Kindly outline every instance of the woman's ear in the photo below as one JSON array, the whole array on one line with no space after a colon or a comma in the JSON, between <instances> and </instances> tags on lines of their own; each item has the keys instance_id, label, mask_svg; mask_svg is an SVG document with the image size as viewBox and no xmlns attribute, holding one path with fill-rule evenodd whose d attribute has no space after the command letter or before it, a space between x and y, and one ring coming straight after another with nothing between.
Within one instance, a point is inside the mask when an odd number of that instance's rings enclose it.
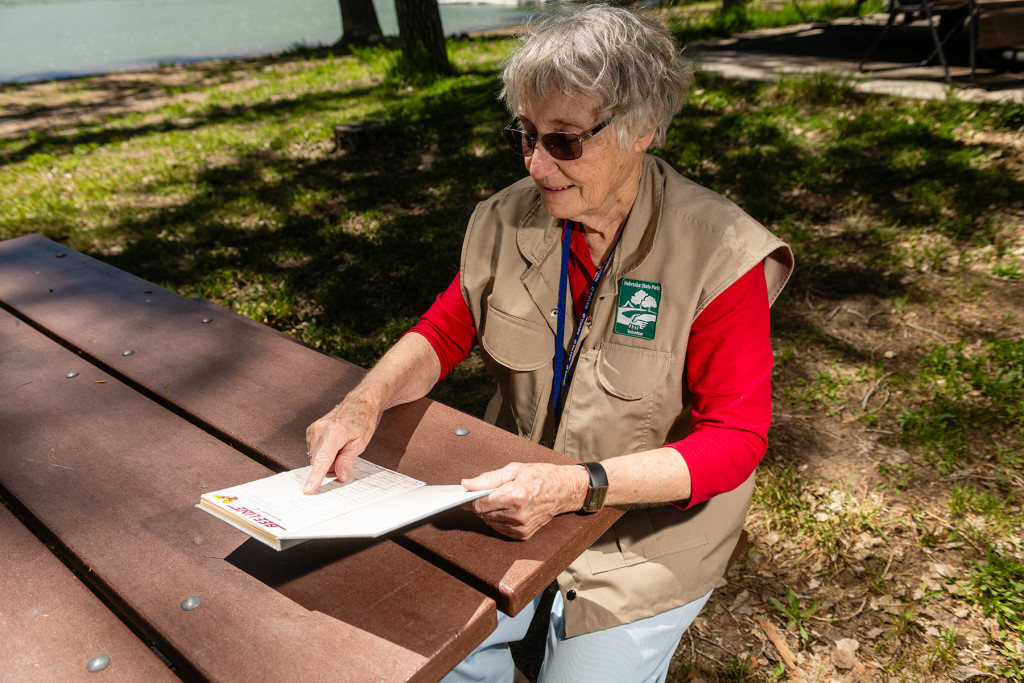
<instances>
[{"instance_id":1,"label":"woman's ear","mask_svg":"<svg viewBox=\"0 0 1024 683\"><path fill-rule=\"evenodd\" d=\"M633 145L633 150L637 152L645 152L651 145L657 131L653 130L648 133L637 138Z\"/></svg>"}]
</instances>

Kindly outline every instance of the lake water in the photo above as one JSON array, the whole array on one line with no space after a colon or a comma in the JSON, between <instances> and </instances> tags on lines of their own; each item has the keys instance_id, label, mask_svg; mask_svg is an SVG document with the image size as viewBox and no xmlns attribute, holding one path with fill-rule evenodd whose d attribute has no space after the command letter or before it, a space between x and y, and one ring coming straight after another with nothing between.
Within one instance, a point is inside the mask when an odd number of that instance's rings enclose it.
<instances>
[{"instance_id":1,"label":"lake water","mask_svg":"<svg viewBox=\"0 0 1024 683\"><path fill-rule=\"evenodd\" d=\"M215 58L247 56L277 52L298 45L333 44L341 35L341 24L338 0L0 0L0 82L28 81ZM532 11L532 7L486 4L440 4L443 29L449 35L516 24ZM387 35L398 35L393 0L374 0L382 31Z\"/></svg>"}]
</instances>

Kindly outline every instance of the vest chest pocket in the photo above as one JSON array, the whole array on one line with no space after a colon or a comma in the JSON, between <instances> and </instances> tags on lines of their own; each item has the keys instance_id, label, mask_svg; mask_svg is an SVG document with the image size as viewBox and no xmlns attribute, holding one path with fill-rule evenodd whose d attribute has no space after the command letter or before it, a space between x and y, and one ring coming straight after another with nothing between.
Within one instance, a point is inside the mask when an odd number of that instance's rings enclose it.
<instances>
[{"instance_id":1,"label":"vest chest pocket","mask_svg":"<svg viewBox=\"0 0 1024 683\"><path fill-rule=\"evenodd\" d=\"M603 388L613 396L626 400L637 400L654 392L664 381L671 366L672 354L667 352L606 343L600 347L597 363L597 377Z\"/></svg>"},{"instance_id":2,"label":"vest chest pocket","mask_svg":"<svg viewBox=\"0 0 1024 683\"><path fill-rule=\"evenodd\" d=\"M480 336L480 344L488 354L503 366L514 371L527 372L537 370L550 363L554 353L554 339L549 327L516 317L488 306L484 328Z\"/></svg>"}]
</instances>

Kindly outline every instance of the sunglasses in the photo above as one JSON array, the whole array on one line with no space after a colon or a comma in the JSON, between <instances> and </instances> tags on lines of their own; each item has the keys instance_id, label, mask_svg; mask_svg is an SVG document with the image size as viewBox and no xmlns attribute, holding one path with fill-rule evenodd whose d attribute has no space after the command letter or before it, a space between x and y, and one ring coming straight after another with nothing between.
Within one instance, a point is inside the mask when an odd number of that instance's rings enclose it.
<instances>
[{"instance_id":1,"label":"sunglasses","mask_svg":"<svg viewBox=\"0 0 1024 683\"><path fill-rule=\"evenodd\" d=\"M541 142L547 151L553 158L561 160L574 160L580 158L583 152L583 142L592 137L609 125L613 117L610 117L582 135L565 132L556 132L548 133L542 136L532 135L518 128L520 122L517 116L502 132L502 136L512 151L524 157L529 157L534 153L537 142Z\"/></svg>"}]
</instances>

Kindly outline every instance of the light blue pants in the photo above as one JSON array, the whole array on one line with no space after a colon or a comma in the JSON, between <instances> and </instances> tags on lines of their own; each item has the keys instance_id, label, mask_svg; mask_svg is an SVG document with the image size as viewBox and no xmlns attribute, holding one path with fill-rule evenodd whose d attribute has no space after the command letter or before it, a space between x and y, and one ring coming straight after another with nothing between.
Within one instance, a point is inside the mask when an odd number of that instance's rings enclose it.
<instances>
[{"instance_id":1,"label":"light blue pants","mask_svg":"<svg viewBox=\"0 0 1024 683\"><path fill-rule=\"evenodd\" d=\"M683 634L696 618L710 597L710 593L683 606L643 620L571 638L564 637L564 604L560 593L556 594L552 605L544 658L537 683L560 683L602 681L649 683L665 681L670 663ZM514 683L516 672L509 645L524 637L541 600L540 595L514 618L498 612L498 627L486 640L443 679L443 683Z\"/></svg>"}]
</instances>

